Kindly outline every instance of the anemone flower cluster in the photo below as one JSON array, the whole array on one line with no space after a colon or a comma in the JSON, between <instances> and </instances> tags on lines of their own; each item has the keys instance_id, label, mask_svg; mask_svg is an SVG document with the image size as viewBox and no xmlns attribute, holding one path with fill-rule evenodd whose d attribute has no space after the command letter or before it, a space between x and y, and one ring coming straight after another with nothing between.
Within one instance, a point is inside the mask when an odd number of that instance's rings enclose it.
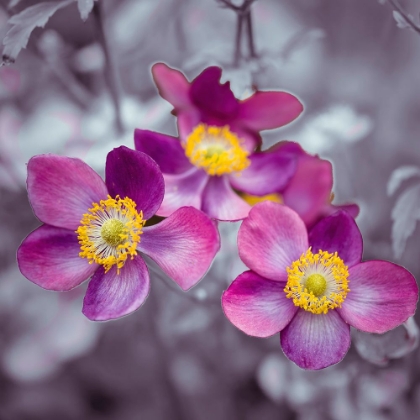
<instances>
[{"instance_id":1,"label":"anemone flower cluster","mask_svg":"<svg viewBox=\"0 0 420 420\"><path fill-rule=\"evenodd\" d=\"M280 332L281 347L288 358L304 369L321 369L339 362L345 355L350 345L350 326L369 333L383 333L397 327L414 314L418 298L418 288L414 277L403 267L384 261L362 262L362 236L355 222L359 209L356 204L332 205L333 176L331 163L318 157L307 154L296 142L280 141L268 149L262 148L261 131L281 127L296 120L303 110L302 102L289 92L256 91L247 99L239 100L233 95L228 82L221 84L221 68L208 67L190 83L180 71L159 62L153 66L152 73L160 95L173 105L178 127L178 137L141 129L134 130L134 150L121 146L108 154L105 169L105 181L81 160L53 155L37 155L28 162L28 194L34 213L43 224L24 240L17 253L20 270L31 281L48 290L68 291L90 278L83 304L83 312L90 320L101 321L122 317L139 308L148 295L150 284L148 268L141 254L147 255L186 292L204 276L220 247L217 221L243 221L238 234L239 256L250 270L239 275L222 295L222 308L227 318L238 328L250 336L267 337Z\"/></svg>"}]
</instances>

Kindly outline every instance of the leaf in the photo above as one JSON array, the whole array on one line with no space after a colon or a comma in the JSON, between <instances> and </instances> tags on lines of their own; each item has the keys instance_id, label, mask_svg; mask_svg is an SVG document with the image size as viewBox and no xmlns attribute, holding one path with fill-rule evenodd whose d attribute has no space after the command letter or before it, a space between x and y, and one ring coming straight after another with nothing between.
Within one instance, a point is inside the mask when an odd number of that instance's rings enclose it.
<instances>
[{"instance_id":1,"label":"leaf","mask_svg":"<svg viewBox=\"0 0 420 420\"><path fill-rule=\"evenodd\" d=\"M396 257L400 258L403 253L407 239L412 235L415 229L417 221L420 221L420 185L416 185L407 189L398 199L392 211L392 218L393 222L392 231L392 236L393 250Z\"/></svg>"},{"instance_id":2,"label":"leaf","mask_svg":"<svg viewBox=\"0 0 420 420\"><path fill-rule=\"evenodd\" d=\"M65 7L73 2L73 0L63 0L58 2L45 2L34 5L11 17L8 22L9 24L13 25L7 33L3 41L4 48L3 51L3 63L9 64L14 62L21 49L26 48L30 36L33 30L37 27L44 27L52 15L61 8Z\"/></svg>"},{"instance_id":3,"label":"leaf","mask_svg":"<svg viewBox=\"0 0 420 420\"><path fill-rule=\"evenodd\" d=\"M396 22L398 27L402 29L407 29L405 28L411 29L411 26L403 16L400 12L394 10L393 12L393 16ZM413 16L411 15L407 15L409 18L413 20Z\"/></svg>"},{"instance_id":4,"label":"leaf","mask_svg":"<svg viewBox=\"0 0 420 420\"><path fill-rule=\"evenodd\" d=\"M400 167L393 171L387 185L387 192L388 196L392 196L397 190L404 181L415 176L420 176L420 168L416 166L412 165L408 165Z\"/></svg>"},{"instance_id":5,"label":"leaf","mask_svg":"<svg viewBox=\"0 0 420 420\"><path fill-rule=\"evenodd\" d=\"M82 21L86 21L93 8L95 0L77 0L78 4L78 9L80 13Z\"/></svg>"}]
</instances>

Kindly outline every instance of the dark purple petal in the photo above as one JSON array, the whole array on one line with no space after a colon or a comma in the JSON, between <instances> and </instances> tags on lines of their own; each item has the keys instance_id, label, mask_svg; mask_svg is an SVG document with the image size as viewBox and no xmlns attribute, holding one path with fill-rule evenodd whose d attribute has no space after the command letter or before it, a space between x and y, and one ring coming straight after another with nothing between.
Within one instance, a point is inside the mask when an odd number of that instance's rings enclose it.
<instances>
[{"instance_id":1,"label":"dark purple petal","mask_svg":"<svg viewBox=\"0 0 420 420\"><path fill-rule=\"evenodd\" d=\"M334 205L332 204L328 206L326 215L329 215L334 213L339 210L346 211L351 217L355 219L358 215L360 211L359 205L355 204L350 204Z\"/></svg>"},{"instance_id":2,"label":"dark purple petal","mask_svg":"<svg viewBox=\"0 0 420 420\"><path fill-rule=\"evenodd\" d=\"M233 191L229 183L228 177L224 176L211 176L203 193L202 210L211 217L218 220L232 221L244 219L248 214L251 207Z\"/></svg>"},{"instance_id":3,"label":"dark purple petal","mask_svg":"<svg viewBox=\"0 0 420 420\"><path fill-rule=\"evenodd\" d=\"M200 209L201 207L203 190L209 178L205 171L194 167L184 174L174 175L164 175L165 185L165 194L164 199L157 213L160 216L167 217L175 211L184 206L191 206Z\"/></svg>"},{"instance_id":4,"label":"dark purple petal","mask_svg":"<svg viewBox=\"0 0 420 420\"><path fill-rule=\"evenodd\" d=\"M311 226L323 216L330 201L333 182L333 175L331 163L316 156L312 156L305 153L298 157L297 169L287 188L282 193L283 199L285 204L295 210L305 222L307 226Z\"/></svg>"},{"instance_id":5,"label":"dark purple petal","mask_svg":"<svg viewBox=\"0 0 420 420\"><path fill-rule=\"evenodd\" d=\"M294 175L296 168L296 158L290 154L282 153L281 149L276 150L256 153L249 156L251 163L249 167L239 173L234 173L229 176L229 180L232 186L236 189L247 193L253 195L261 196L273 193L283 189Z\"/></svg>"},{"instance_id":6,"label":"dark purple petal","mask_svg":"<svg viewBox=\"0 0 420 420\"><path fill-rule=\"evenodd\" d=\"M67 291L72 289L80 284L92 275L99 265L95 264L89 264L87 259L79 257L80 247L77 238L77 234L72 231L47 225L43 225L27 236L17 251L18 266L23 275L31 281L45 289L59 291Z\"/></svg>"},{"instance_id":7,"label":"dark purple petal","mask_svg":"<svg viewBox=\"0 0 420 420\"><path fill-rule=\"evenodd\" d=\"M120 270L118 275L115 264L106 274L101 266L96 272L89 283L83 303L83 312L86 317L94 321L104 321L121 317L133 312L141 306L148 295L150 287L149 273L145 263L139 255L132 259L128 259L125 264Z\"/></svg>"},{"instance_id":8,"label":"dark purple petal","mask_svg":"<svg viewBox=\"0 0 420 420\"><path fill-rule=\"evenodd\" d=\"M156 162L144 153L132 150L122 145L121 147L114 149L107 155L106 168L106 182L110 194L113 198L118 195L122 198L128 197L137 203L137 211L143 211L144 218L148 219L154 215L160 206L164 195L164 181L163 176Z\"/></svg>"},{"instance_id":9,"label":"dark purple petal","mask_svg":"<svg viewBox=\"0 0 420 420\"><path fill-rule=\"evenodd\" d=\"M185 172L192 167L191 163L186 156L185 152L177 138L163 134L147 130L136 129L134 135L135 149L148 155L159 165L161 171L165 174L179 174Z\"/></svg>"},{"instance_id":10,"label":"dark purple petal","mask_svg":"<svg viewBox=\"0 0 420 420\"><path fill-rule=\"evenodd\" d=\"M265 201L254 206L240 227L238 235L238 248L240 257L249 268L262 276L271 280L286 281L287 277L286 269L294 261L299 259L302 254L308 250L308 239L305 225L296 212L285 206L273 202Z\"/></svg>"},{"instance_id":11,"label":"dark purple petal","mask_svg":"<svg viewBox=\"0 0 420 420\"><path fill-rule=\"evenodd\" d=\"M200 110L205 116L219 118L227 121L230 119L235 117L239 109L239 105L230 88L229 82L222 84L220 84L222 69L218 67L208 67L198 76L192 81L190 91L190 97L192 101Z\"/></svg>"},{"instance_id":12,"label":"dark purple petal","mask_svg":"<svg viewBox=\"0 0 420 420\"><path fill-rule=\"evenodd\" d=\"M350 328L335 310L331 310L326 314L316 314L300 309L290 323L280 334L282 349L286 356L300 367L304 369L316 370L325 368L341 361L349 349L351 341L350 334Z\"/></svg>"},{"instance_id":13,"label":"dark purple petal","mask_svg":"<svg viewBox=\"0 0 420 420\"><path fill-rule=\"evenodd\" d=\"M159 94L176 108L180 108L188 106L190 104L189 93L190 85L186 78L180 71L173 69L162 63L158 63L152 66L152 74L159 91Z\"/></svg>"},{"instance_id":14,"label":"dark purple petal","mask_svg":"<svg viewBox=\"0 0 420 420\"><path fill-rule=\"evenodd\" d=\"M338 211L332 215L324 218L315 225L311 230L309 234L309 244L311 245L313 253L318 253L320 250L332 253L337 252L339 257L343 260L346 265L350 267L360 262L362 257L363 249L363 242L361 234L354 219L347 213L343 211Z\"/></svg>"},{"instance_id":15,"label":"dark purple petal","mask_svg":"<svg viewBox=\"0 0 420 420\"><path fill-rule=\"evenodd\" d=\"M240 102L239 109L238 119L240 118L243 124L250 129L258 131L277 128L285 125L296 119L303 112L303 106L299 100L293 95L285 92L258 91L246 100Z\"/></svg>"},{"instance_id":16,"label":"dark purple petal","mask_svg":"<svg viewBox=\"0 0 420 420\"><path fill-rule=\"evenodd\" d=\"M262 142L262 139L259 133L246 129L235 121L233 121L228 124L230 129L233 133L237 135L241 142L241 146L250 153L254 152L257 147L261 146Z\"/></svg>"},{"instance_id":17,"label":"dark purple petal","mask_svg":"<svg viewBox=\"0 0 420 420\"><path fill-rule=\"evenodd\" d=\"M222 299L222 307L227 318L238 328L247 334L258 337L267 337L279 332L289 323L295 314L298 308L294 305L292 300L287 298L284 289L286 282L272 281L262 277L252 271L247 271L238 276L223 294Z\"/></svg>"},{"instance_id":18,"label":"dark purple petal","mask_svg":"<svg viewBox=\"0 0 420 420\"><path fill-rule=\"evenodd\" d=\"M192 207L183 207L161 222L153 226L145 227L139 244L138 249L152 258L161 268L170 277L184 290L190 289L203 277L220 247L220 240L218 232L213 221L202 212Z\"/></svg>"},{"instance_id":19,"label":"dark purple petal","mask_svg":"<svg viewBox=\"0 0 420 420\"><path fill-rule=\"evenodd\" d=\"M28 174L27 183L29 199L35 214L42 222L55 226L73 230L77 229L83 216L94 203L107 198L108 191L103 181L97 173L85 163L78 159L49 154L47 155L39 155L31 158L28 164Z\"/></svg>"},{"instance_id":20,"label":"dark purple petal","mask_svg":"<svg viewBox=\"0 0 420 420\"><path fill-rule=\"evenodd\" d=\"M351 267L349 271L349 286L350 290L341 308L337 309L344 320L357 329L372 333L383 333L392 329L406 321L410 316L414 315L418 298L418 287L415 279L411 273L402 267L387 261L368 261Z\"/></svg>"}]
</instances>

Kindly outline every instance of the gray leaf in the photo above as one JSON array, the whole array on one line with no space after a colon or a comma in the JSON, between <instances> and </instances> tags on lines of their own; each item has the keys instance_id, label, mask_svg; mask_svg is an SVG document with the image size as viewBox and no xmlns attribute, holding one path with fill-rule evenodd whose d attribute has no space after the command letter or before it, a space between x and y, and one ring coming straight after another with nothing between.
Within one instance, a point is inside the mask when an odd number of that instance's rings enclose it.
<instances>
[{"instance_id":1,"label":"gray leaf","mask_svg":"<svg viewBox=\"0 0 420 420\"><path fill-rule=\"evenodd\" d=\"M64 0L57 2L45 2L34 5L11 17L8 22L12 26L7 33L3 41L4 48L3 51L3 62L7 64L14 62L21 49L26 48L30 36L33 30L37 27L44 27L52 15L58 10L72 3L74 0Z\"/></svg>"},{"instance_id":2,"label":"gray leaf","mask_svg":"<svg viewBox=\"0 0 420 420\"><path fill-rule=\"evenodd\" d=\"M420 176L420 168L416 166L412 165L409 165L400 167L393 171L387 185L387 192L388 196L393 195L404 181L415 176Z\"/></svg>"},{"instance_id":3,"label":"gray leaf","mask_svg":"<svg viewBox=\"0 0 420 420\"><path fill-rule=\"evenodd\" d=\"M81 20L86 21L89 15L93 8L95 0L77 0L78 4L78 8L81 16Z\"/></svg>"}]
</instances>

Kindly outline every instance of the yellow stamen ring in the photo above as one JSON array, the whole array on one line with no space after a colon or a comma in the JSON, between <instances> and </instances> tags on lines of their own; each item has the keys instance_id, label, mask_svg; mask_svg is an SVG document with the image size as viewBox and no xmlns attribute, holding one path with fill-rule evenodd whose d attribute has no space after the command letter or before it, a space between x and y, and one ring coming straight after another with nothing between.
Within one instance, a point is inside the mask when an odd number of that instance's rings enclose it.
<instances>
[{"instance_id":1,"label":"yellow stamen ring","mask_svg":"<svg viewBox=\"0 0 420 420\"><path fill-rule=\"evenodd\" d=\"M204 124L199 124L187 138L185 148L185 153L192 164L203 169L210 175L215 175L219 176L225 174L242 171L250 165L250 161L248 158L249 152L243 149L241 140L235 134L230 131L228 126L221 127L215 126L208 126Z\"/></svg>"},{"instance_id":2,"label":"yellow stamen ring","mask_svg":"<svg viewBox=\"0 0 420 420\"><path fill-rule=\"evenodd\" d=\"M337 251L333 254L320 250L317 254L313 254L310 247L307 252L301 256L299 260L295 261L287 268L288 280L284 290L287 297L292 299L295 305L315 314L327 313L331 309L341 306L350 290L348 287L348 268L337 254Z\"/></svg>"},{"instance_id":3,"label":"yellow stamen ring","mask_svg":"<svg viewBox=\"0 0 420 420\"><path fill-rule=\"evenodd\" d=\"M146 222L143 218L143 213L136 210L136 203L128 197L122 199L118 196L114 199L109 196L107 200L101 200L100 203L92 203L92 207L82 217L81 224L77 230L78 238L81 250L79 256L83 258L87 258L91 264L94 262L104 266L105 272L108 272L112 266L116 265L118 274L122 267L123 267L129 255L132 260L137 253L136 249L142 233L142 229Z\"/></svg>"}]
</instances>

